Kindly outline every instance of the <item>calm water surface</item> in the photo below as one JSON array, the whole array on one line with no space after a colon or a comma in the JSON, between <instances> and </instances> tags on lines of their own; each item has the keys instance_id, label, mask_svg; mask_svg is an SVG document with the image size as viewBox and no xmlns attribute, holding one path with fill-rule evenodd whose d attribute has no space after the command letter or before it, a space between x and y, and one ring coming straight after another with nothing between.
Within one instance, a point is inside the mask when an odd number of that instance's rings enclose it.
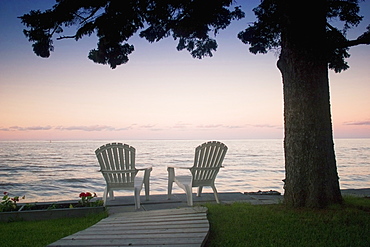
<instances>
[{"instance_id":1,"label":"calm water surface","mask_svg":"<svg viewBox=\"0 0 370 247\"><path fill-rule=\"evenodd\" d=\"M95 192L101 197L105 186L105 182L99 170L99 166L94 153L95 149L111 141L76 141L40 142L0 142L0 192L7 191L13 196L21 196L26 195L26 201L33 202L38 201L63 200L78 199L79 193L87 191ZM221 169L216 180L216 185L219 192L240 192L264 190L275 190L283 192L281 179L285 178L283 148L283 140L270 140L227 140L223 141L229 148L224 161L225 168ZM197 140L133 140L123 142L135 147L137 155L136 160L138 167L153 166L150 182L151 188L151 194L167 194L167 165L174 165L191 166L193 161L195 147L204 142ZM370 188L370 139L336 139L335 146L341 189ZM117 195L131 195L133 192L118 192ZM175 184L174 193L183 193ZM204 192L209 192L212 190L205 187Z\"/></svg>"}]
</instances>

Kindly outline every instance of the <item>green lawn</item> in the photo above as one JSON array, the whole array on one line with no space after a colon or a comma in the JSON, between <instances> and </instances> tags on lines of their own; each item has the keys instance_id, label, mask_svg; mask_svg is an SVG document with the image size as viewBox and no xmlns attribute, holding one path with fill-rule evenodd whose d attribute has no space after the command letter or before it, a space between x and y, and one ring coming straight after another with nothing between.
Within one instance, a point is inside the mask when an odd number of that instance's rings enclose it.
<instances>
[{"instance_id":1,"label":"green lawn","mask_svg":"<svg viewBox=\"0 0 370 247\"><path fill-rule=\"evenodd\" d=\"M209 210L208 216L211 226L207 246L259 246L264 247L268 246L301 247L307 246L318 247L322 246L327 247L370 246L370 199L366 198L346 197L344 205L336 205L324 210L296 209L288 209L281 205L252 205L244 203L236 203L229 205L206 204ZM69 218L43 221L0 223L0 231L2 235L0 246L28 246L33 247L44 246L64 237L86 228L106 217L108 213L103 213L81 218Z\"/></svg>"},{"instance_id":2,"label":"green lawn","mask_svg":"<svg viewBox=\"0 0 370 247\"><path fill-rule=\"evenodd\" d=\"M106 212L79 218L67 218L50 220L36 221L24 221L5 223L7 222L0 222L0 230L2 237L0 244L0 246L23 247L32 247L45 246L67 236L84 229L96 223L107 216Z\"/></svg>"},{"instance_id":3,"label":"green lawn","mask_svg":"<svg viewBox=\"0 0 370 247\"><path fill-rule=\"evenodd\" d=\"M281 205L253 205L242 203L237 203L230 205L223 205L207 204L209 211L208 217L210 222L210 235L206 246L259 246L263 247L270 246L282 246L286 247L309 246L317 247L322 246L328 247L333 246L337 247L362 246L370 246L370 198L364 198L346 197L345 202L343 206L336 205L329 208L321 210L301 209L288 209Z\"/></svg>"}]
</instances>

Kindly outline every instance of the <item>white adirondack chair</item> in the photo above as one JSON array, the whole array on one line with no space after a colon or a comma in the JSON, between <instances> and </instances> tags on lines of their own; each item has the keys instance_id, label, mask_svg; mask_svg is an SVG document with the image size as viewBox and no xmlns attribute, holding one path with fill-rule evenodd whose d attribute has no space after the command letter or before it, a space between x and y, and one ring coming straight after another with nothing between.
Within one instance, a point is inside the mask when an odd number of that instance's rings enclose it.
<instances>
[{"instance_id":1,"label":"white adirondack chair","mask_svg":"<svg viewBox=\"0 0 370 247\"><path fill-rule=\"evenodd\" d=\"M173 181L181 188L186 192L187 198L187 202L189 206L193 206L192 189L194 187L198 187L198 191L197 196L201 196L203 186L210 186L213 190L217 204L219 200L215 184L215 180L223 161L227 151L227 146L220 142L213 141L204 143L196 148L195 151L194 165L191 167L184 167L168 166L167 171L168 169L168 199L170 199L172 192ZM185 175L175 176L175 168L186 169L190 170L191 175Z\"/></svg>"},{"instance_id":2,"label":"white adirondack chair","mask_svg":"<svg viewBox=\"0 0 370 247\"><path fill-rule=\"evenodd\" d=\"M106 185L103 197L104 205L106 205L108 194L110 199L114 199L114 190L134 190L135 206L136 210L140 208L140 194L143 184L145 185L146 200L149 200L149 182L150 172L152 171L152 167L140 169L135 168L135 148L126 144L118 143L109 143L98 148L95 152L97 158L100 165L101 171L106 181ZM142 176L142 171L144 171L144 175ZM140 170L140 177L138 174Z\"/></svg>"}]
</instances>

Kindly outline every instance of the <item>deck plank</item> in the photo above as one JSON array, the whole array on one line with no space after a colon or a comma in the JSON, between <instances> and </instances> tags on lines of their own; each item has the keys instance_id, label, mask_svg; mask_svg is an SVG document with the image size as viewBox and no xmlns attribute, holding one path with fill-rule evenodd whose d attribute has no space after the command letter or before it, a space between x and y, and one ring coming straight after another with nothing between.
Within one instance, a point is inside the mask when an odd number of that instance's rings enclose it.
<instances>
[{"instance_id":1,"label":"deck plank","mask_svg":"<svg viewBox=\"0 0 370 247\"><path fill-rule=\"evenodd\" d=\"M104 219L89 228L61 239L49 245L49 247L76 246L149 246L201 246L204 244L209 232L209 223L206 215L207 209L203 207L192 207L186 208L125 213L115 214Z\"/></svg>"}]
</instances>

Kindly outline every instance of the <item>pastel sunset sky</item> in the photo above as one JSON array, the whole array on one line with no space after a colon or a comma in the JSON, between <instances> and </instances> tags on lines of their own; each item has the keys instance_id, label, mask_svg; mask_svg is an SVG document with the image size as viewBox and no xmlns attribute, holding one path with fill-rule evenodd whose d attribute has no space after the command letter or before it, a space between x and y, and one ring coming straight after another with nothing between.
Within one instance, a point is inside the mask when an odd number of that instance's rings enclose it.
<instances>
[{"instance_id":1,"label":"pastel sunset sky","mask_svg":"<svg viewBox=\"0 0 370 247\"><path fill-rule=\"evenodd\" d=\"M254 55L248 52L248 47L235 37L255 19L251 9L257 6L259 1L237 1L246 12L246 18L236 22L217 36L218 48L213 57L200 60L193 59L187 51L180 52L176 50L177 43L170 38L153 44L134 36L129 42L136 47L128 63L113 70L107 66L95 64L87 58L88 52L96 47L96 37L87 37L80 41L68 40L54 41L55 50L49 59L38 58L33 52L31 45L22 33L24 27L17 17L36 9L48 9L54 4L54 0L18 0L12 1L0 0L0 140L44 140L111 139L121 140L130 139L235 139L258 138L283 138L283 97L281 75L276 66L278 52L270 52L266 55ZM347 60L351 69L339 74L330 71L331 102L334 138L370 138L370 46L361 45L350 49L351 58ZM349 37L354 38L365 31L366 26L370 24L370 1L361 3L364 20L357 28L349 32Z\"/></svg>"}]
</instances>

